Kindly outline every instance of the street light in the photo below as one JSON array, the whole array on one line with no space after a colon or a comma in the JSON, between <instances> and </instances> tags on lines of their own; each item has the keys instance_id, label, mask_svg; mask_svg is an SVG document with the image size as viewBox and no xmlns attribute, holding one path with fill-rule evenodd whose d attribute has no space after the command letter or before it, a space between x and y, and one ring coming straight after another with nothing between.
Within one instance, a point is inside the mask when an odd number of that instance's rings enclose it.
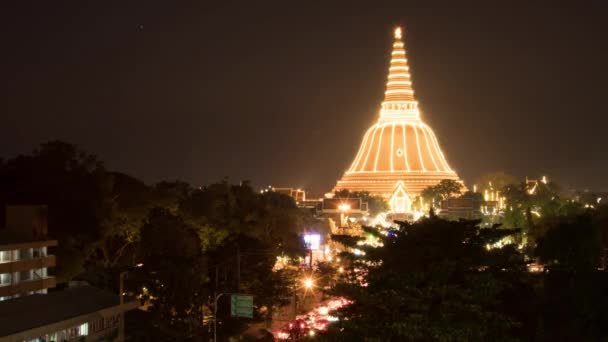
<instances>
[{"instance_id":1,"label":"street light","mask_svg":"<svg viewBox=\"0 0 608 342\"><path fill-rule=\"evenodd\" d=\"M119 302L121 306L124 304L124 298L125 292L124 285L124 281L128 274L128 271L122 271L119 275ZM119 334L124 337L124 314L123 312L121 319L120 318ZM145 264L141 263L138 263L135 267L139 268L143 266Z\"/></svg>"},{"instance_id":2,"label":"street light","mask_svg":"<svg viewBox=\"0 0 608 342\"><path fill-rule=\"evenodd\" d=\"M314 283L313 279L309 278L306 278L304 281L304 287L307 289L312 289L313 285L314 287Z\"/></svg>"},{"instance_id":3,"label":"street light","mask_svg":"<svg viewBox=\"0 0 608 342\"><path fill-rule=\"evenodd\" d=\"M347 218L346 214L351 208L351 206L350 205L346 203L343 203L338 205L338 208L340 212L340 226L341 228L346 226L347 224Z\"/></svg>"}]
</instances>

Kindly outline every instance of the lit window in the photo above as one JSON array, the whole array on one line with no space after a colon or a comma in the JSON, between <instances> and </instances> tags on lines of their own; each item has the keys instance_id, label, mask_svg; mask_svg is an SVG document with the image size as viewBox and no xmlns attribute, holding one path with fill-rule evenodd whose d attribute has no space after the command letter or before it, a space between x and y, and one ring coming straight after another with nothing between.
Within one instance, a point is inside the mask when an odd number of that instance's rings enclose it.
<instances>
[{"instance_id":1,"label":"lit window","mask_svg":"<svg viewBox=\"0 0 608 342\"><path fill-rule=\"evenodd\" d=\"M81 336L87 336L88 334L88 323L84 323L79 326L79 330L78 335Z\"/></svg>"},{"instance_id":2,"label":"lit window","mask_svg":"<svg viewBox=\"0 0 608 342\"><path fill-rule=\"evenodd\" d=\"M6 285L11 283L12 281L12 273L3 273L1 274L0 275L0 285Z\"/></svg>"},{"instance_id":3,"label":"lit window","mask_svg":"<svg viewBox=\"0 0 608 342\"><path fill-rule=\"evenodd\" d=\"M11 261L11 251L0 251L0 262L6 262Z\"/></svg>"}]
</instances>

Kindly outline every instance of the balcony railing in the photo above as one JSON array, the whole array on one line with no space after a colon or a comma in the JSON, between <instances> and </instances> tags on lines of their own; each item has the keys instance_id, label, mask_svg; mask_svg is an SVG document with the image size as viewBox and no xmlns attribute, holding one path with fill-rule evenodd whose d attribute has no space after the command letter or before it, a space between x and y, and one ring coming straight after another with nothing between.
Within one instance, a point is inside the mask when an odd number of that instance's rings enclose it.
<instances>
[{"instance_id":1,"label":"balcony railing","mask_svg":"<svg viewBox=\"0 0 608 342\"><path fill-rule=\"evenodd\" d=\"M5 262L0 263L0 273L9 273L26 271L34 269L53 267L56 265L56 259L54 255L49 255L41 257L28 259L23 259L15 261Z\"/></svg>"},{"instance_id":2,"label":"balcony railing","mask_svg":"<svg viewBox=\"0 0 608 342\"><path fill-rule=\"evenodd\" d=\"M28 294L26 293L54 287L55 287L56 283L55 277L49 276L45 277L29 280L17 283L2 285L0 287L0 297L8 296L12 296L20 294Z\"/></svg>"}]
</instances>

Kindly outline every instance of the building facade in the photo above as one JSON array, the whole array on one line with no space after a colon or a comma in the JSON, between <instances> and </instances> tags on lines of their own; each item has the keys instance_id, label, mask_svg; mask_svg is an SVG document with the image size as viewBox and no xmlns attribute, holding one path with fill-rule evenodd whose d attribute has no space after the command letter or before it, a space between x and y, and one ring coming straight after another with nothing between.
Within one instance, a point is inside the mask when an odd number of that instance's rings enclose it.
<instances>
[{"instance_id":1,"label":"building facade","mask_svg":"<svg viewBox=\"0 0 608 342\"><path fill-rule=\"evenodd\" d=\"M47 239L47 207L38 205L32 206L6 206L6 220L4 226L0 231L0 301L27 295L46 293L49 288L55 287L56 282L55 278L49 274L49 268L56 266L56 260L54 255L49 254L49 247L57 246L57 240Z\"/></svg>"},{"instance_id":2,"label":"building facade","mask_svg":"<svg viewBox=\"0 0 608 342\"><path fill-rule=\"evenodd\" d=\"M134 309L140 304L135 301L121 303L119 296L90 286L81 286L61 291L57 291L47 294L36 294L5 301L0 303L0 341L16 342L83 341L124 341L124 326L121 322L124 318L124 313L129 310Z\"/></svg>"},{"instance_id":3,"label":"building facade","mask_svg":"<svg viewBox=\"0 0 608 342\"><path fill-rule=\"evenodd\" d=\"M48 247L57 245L57 240L26 241L7 243L2 243L2 236L0 233L0 301L6 300L24 295L46 293L49 288L55 287L56 282L55 277L48 274L48 268L56 266L56 261L55 256L48 254Z\"/></svg>"}]
</instances>

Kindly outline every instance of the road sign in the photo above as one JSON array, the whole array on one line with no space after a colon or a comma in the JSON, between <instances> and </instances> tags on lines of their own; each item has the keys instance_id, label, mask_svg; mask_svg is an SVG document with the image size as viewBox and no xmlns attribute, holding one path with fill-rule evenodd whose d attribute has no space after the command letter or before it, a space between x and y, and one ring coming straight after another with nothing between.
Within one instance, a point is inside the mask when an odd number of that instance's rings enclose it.
<instances>
[{"instance_id":1,"label":"road sign","mask_svg":"<svg viewBox=\"0 0 608 342\"><path fill-rule=\"evenodd\" d=\"M245 295L240 295L233 294L231 297L231 316L236 317L240 317L253 318L253 296Z\"/></svg>"}]
</instances>

